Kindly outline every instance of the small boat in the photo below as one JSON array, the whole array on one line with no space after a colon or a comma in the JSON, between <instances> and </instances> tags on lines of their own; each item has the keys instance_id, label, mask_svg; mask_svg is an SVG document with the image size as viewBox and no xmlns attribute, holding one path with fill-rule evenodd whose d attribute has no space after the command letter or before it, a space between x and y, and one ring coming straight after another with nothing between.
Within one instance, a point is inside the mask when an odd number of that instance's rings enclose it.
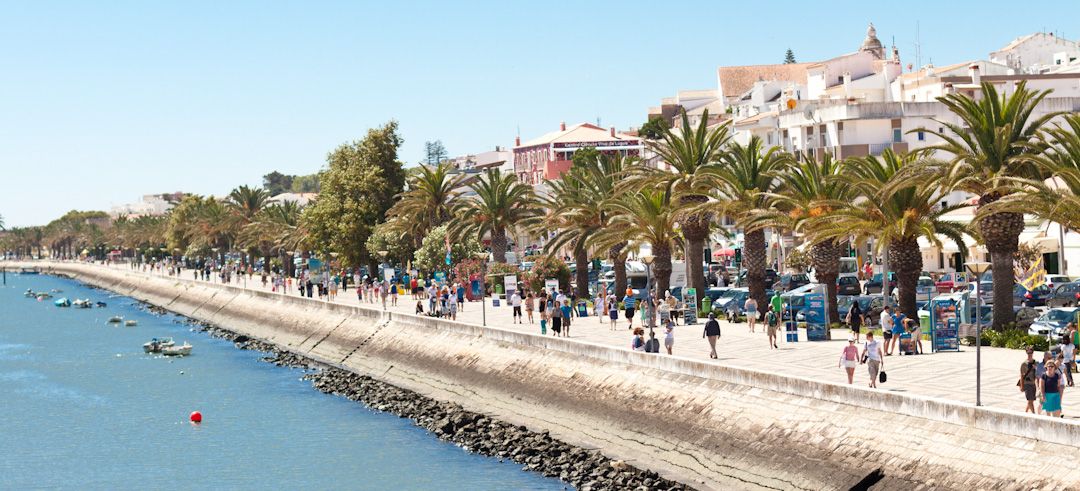
<instances>
[{"instance_id":1,"label":"small boat","mask_svg":"<svg viewBox=\"0 0 1080 491\"><path fill-rule=\"evenodd\" d=\"M71 303L71 306L75 308L92 308L93 304L89 299L80 300L78 299Z\"/></svg>"},{"instance_id":2,"label":"small boat","mask_svg":"<svg viewBox=\"0 0 1080 491\"><path fill-rule=\"evenodd\" d=\"M28 298L34 298L38 295L31 289L28 289L25 293L24 291L24 296Z\"/></svg>"},{"instance_id":3,"label":"small boat","mask_svg":"<svg viewBox=\"0 0 1080 491\"><path fill-rule=\"evenodd\" d=\"M64 291L61 289L52 289L51 292L54 293L61 293Z\"/></svg>"},{"instance_id":4,"label":"small boat","mask_svg":"<svg viewBox=\"0 0 1080 491\"><path fill-rule=\"evenodd\" d=\"M123 321L123 317L117 316L112 316L106 321L109 323L119 323Z\"/></svg>"},{"instance_id":5,"label":"small boat","mask_svg":"<svg viewBox=\"0 0 1080 491\"><path fill-rule=\"evenodd\" d=\"M41 271L40 267L25 266L20 268L20 274L37 274Z\"/></svg>"},{"instance_id":6,"label":"small boat","mask_svg":"<svg viewBox=\"0 0 1080 491\"><path fill-rule=\"evenodd\" d=\"M107 306L106 302L101 301L97 301L99 302L96 302L96 306L100 308L104 308Z\"/></svg>"},{"instance_id":7,"label":"small boat","mask_svg":"<svg viewBox=\"0 0 1080 491\"><path fill-rule=\"evenodd\" d=\"M135 326L137 325L137 321L135 320L128 320L124 322L125 327L126 326Z\"/></svg>"},{"instance_id":8,"label":"small boat","mask_svg":"<svg viewBox=\"0 0 1080 491\"><path fill-rule=\"evenodd\" d=\"M66 298L61 298L54 301L54 305L57 307L69 307L71 306L71 302L65 297Z\"/></svg>"},{"instance_id":9,"label":"small boat","mask_svg":"<svg viewBox=\"0 0 1080 491\"><path fill-rule=\"evenodd\" d=\"M42 299L52 298L51 294L47 292L38 292L36 295L37 298Z\"/></svg>"},{"instance_id":10,"label":"small boat","mask_svg":"<svg viewBox=\"0 0 1080 491\"><path fill-rule=\"evenodd\" d=\"M166 337L161 339L155 338L143 345L144 353L158 353L162 351L162 349L174 346L174 341L170 338Z\"/></svg>"},{"instance_id":11,"label":"small boat","mask_svg":"<svg viewBox=\"0 0 1080 491\"><path fill-rule=\"evenodd\" d=\"M186 342L181 346L170 346L161 348L161 354L168 356L186 356L191 354L192 346Z\"/></svg>"}]
</instances>

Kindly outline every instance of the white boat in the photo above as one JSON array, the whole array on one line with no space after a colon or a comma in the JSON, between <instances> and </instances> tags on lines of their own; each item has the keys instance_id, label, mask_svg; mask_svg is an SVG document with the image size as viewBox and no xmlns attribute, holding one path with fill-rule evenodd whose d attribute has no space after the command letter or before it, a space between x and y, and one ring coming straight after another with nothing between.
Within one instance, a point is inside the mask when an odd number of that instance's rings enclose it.
<instances>
[{"instance_id":1,"label":"white boat","mask_svg":"<svg viewBox=\"0 0 1080 491\"><path fill-rule=\"evenodd\" d=\"M168 337L160 339L155 338L143 345L144 353L157 353L162 351L162 349L174 346L174 341L170 338Z\"/></svg>"},{"instance_id":2,"label":"white boat","mask_svg":"<svg viewBox=\"0 0 1080 491\"><path fill-rule=\"evenodd\" d=\"M24 294L24 296L28 298L32 298L36 297L36 293L31 289L28 289Z\"/></svg>"},{"instance_id":3,"label":"white boat","mask_svg":"<svg viewBox=\"0 0 1080 491\"><path fill-rule=\"evenodd\" d=\"M191 354L192 346L186 342L181 346L172 346L164 347L160 350L162 354L168 356L186 356Z\"/></svg>"},{"instance_id":4,"label":"white boat","mask_svg":"<svg viewBox=\"0 0 1080 491\"><path fill-rule=\"evenodd\" d=\"M52 298L52 295L48 292L38 292L36 295L37 298L42 299Z\"/></svg>"},{"instance_id":5,"label":"white boat","mask_svg":"<svg viewBox=\"0 0 1080 491\"><path fill-rule=\"evenodd\" d=\"M85 299L81 300L78 299L71 303L72 308L93 308L93 303L89 299Z\"/></svg>"},{"instance_id":6,"label":"white boat","mask_svg":"<svg viewBox=\"0 0 1080 491\"><path fill-rule=\"evenodd\" d=\"M62 293L63 291L63 289L52 289L51 292L54 293Z\"/></svg>"},{"instance_id":7,"label":"white boat","mask_svg":"<svg viewBox=\"0 0 1080 491\"><path fill-rule=\"evenodd\" d=\"M135 326L137 325L137 321L133 320L128 320L124 322L125 327L126 326Z\"/></svg>"},{"instance_id":8,"label":"white boat","mask_svg":"<svg viewBox=\"0 0 1080 491\"><path fill-rule=\"evenodd\" d=\"M119 316L112 316L106 321L109 323L119 323L123 321L123 317Z\"/></svg>"}]
</instances>

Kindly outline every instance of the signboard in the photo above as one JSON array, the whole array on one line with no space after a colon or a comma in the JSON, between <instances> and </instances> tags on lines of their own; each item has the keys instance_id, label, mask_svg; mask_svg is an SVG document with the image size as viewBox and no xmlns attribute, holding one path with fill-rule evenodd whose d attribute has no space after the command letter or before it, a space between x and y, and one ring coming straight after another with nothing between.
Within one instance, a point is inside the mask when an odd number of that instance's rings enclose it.
<instances>
[{"instance_id":1,"label":"signboard","mask_svg":"<svg viewBox=\"0 0 1080 491\"><path fill-rule=\"evenodd\" d=\"M828 339L828 331L829 327L826 321L826 316L825 297L821 294L811 294L805 296L806 306L804 316L806 321L807 337L807 341L822 341Z\"/></svg>"},{"instance_id":2,"label":"signboard","mask_svg":"<svg viewBox=\"0 0 1080 491\"><path fill-rule=\"evenodd\" d=\"M602 147L642 147L641 141L636 140L614 140L610 141L576 142L561 142L553 143L552 147L557 149L562 148L567 148Z\"/></svg>"},{"instance_id":3,"label":"signboard","mask_svg":"<svg viewBox=\"0 0 1080 491\"><path fill-rule=\"evenodd\" d=\"M545 289L550 293L557 293L559 286L559 281L556 279L545 279Z\"/></svg>"},{"instance_id":4,"label":"signboard","mask_svg":"<svg viewBox=\"0 0 1080 491\"><path fill-rule=\"evenodd\" d=\"M509 299L513 295L517 288L516 281L516 275L505 275L503 279L505 298Z\"/></svg>"},{"instance_id":5,"label":"signboard","mask_svg":"<svg viewBox=\"0 0 1080 491\"><path fill-rule=\"evenodd\" d=\"M384 279L387 281L392 281L394 277L394 269L392 268L388 268L384 269Z\"/></svg>"},{"instance_id":6,"label":"signboard","mask_svg":"<svg viewBox=\"0 0 1080 491\"><path fill-rule=\"evenodd\" d=\"M448 252L446 255L445 261L447 265L450 265L451 263L451 254Z\"/></svg>"},{"instance_id":7,"label":"signboard","mask_svg":"<svg viewBox=\"0 0 1080 491\"><path fill-rule=\"evenodd\" d=\"M959 321L956 302L952 298L942 299L938 298L931 301L930 305L931 325L934 351L949 350L959 350L958 335L958 325Z\"/></svg>"},{"instance_id":8,"label":"signboard","mask_svg":"<svg viewBox=\"0 0 1080 491\"><path fill-rule=\"evenodd\" d=\"M684 322L687 325L692 325L697 323L696 313L697 315L696 292L696 288L688 288L683 290L684 292L684 303L685 307Z\"/></svg>"},{"instance_id":9,"label":"signboard","mask_svg":"<svg viewBox=\"0 0 1080 491\"><path fill-rule=\"evenodd\" d=\"M445 284L446 282L446 273L444 272L435 272L434 275L435 281L440 284ZM392 274L392 270L390 270L391 272L391 276Z\"/></svg>"},{"instance_id":10,"label":"signboard","mask_svg":"<svg viewBox=\"0 0 1080 491\"><path fill-rule=\"evenodd\" d=\"M470 282L469 295L469 301L475 301L481 299L482 291L481 293L480 275L476 274L471 274L469 278Z\"/></svg>"}]
</instances>

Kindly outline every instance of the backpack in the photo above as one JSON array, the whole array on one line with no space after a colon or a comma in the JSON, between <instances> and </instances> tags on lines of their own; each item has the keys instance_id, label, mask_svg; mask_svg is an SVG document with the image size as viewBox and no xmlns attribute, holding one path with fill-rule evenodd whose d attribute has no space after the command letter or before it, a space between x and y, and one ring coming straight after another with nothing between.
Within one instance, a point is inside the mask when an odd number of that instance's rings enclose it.
<instances>
[{"instance_id":1,"label":"backpack","mask_svg":"<svg viewBox=\"0 0 1080 491\"><path fill-rule=\"evenodd\" d=\"M770 310L766 316L766 322L768 326L775 327L779 326L779 321L778 316L776 312Z\"/></svg>"}]
</instances>

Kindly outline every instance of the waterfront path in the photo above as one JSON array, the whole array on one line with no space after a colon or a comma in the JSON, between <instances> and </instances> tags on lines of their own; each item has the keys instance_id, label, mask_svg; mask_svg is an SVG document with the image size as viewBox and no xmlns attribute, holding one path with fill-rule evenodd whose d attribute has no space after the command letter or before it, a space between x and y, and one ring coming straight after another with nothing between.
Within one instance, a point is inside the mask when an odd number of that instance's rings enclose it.
<instances>
[{"instance_id":1,"label":"waterfront path","mask_svg":"<svg viewBox=\"0 0 1080 491\"><path fill-rule=\"evenodd\" d=\"M698 324L690 326L678 325L675 330L674 354L699 360L842 383L846 383L846 371L837 367L849 330L833 330L833 340L807 342L804 329L799 331L799 342L790 343L781 338L777 349L769 350L766 335L759 325L756 333L749 333L747 323L732 324L721 320L722 337L718 343L719 360L710 360L708 343L702 336L704 320L699 319ZM976 348L962 346L960 352L932 353L914 356L886 356L884 366L889 381L879 385L880 390L911 393L974 404L976 391ZM1022 412L1025 405L1024 396L1016 386L1021 362L1025 359L1024 351L1002 348L982 347L982 405ZM584 318L574 318L569 338L611 346L618 349L629 349L632 336L621 314L615 331L610 330L608 320L591 316ZM540 334L538 313L534 313L534 323L512 324L512 309L502 300L499 307L493 307L490 298L485 301L487 326ZM1063 411L1067 418L1080 418L1080 389L1068 388L1063 395ZM456 318L463 323L483 324L483 311L479 302L467 302ZM387 310L397 313L414 314L416 302L409 294L399 297L397 306L388 305ZM257 274L248 280L235 281L230 285L270 292L270 285L263 286ZM345 292L339 291L334 303L359 305L355 290L351 288ZM870 381L864 364L855 370L855 384L865 385ZM381 310L383 304L364 302L361 306ZM183 270L181 278L194 279L194 270ZM129 265L113 265L112 268L132 271ZM657 339L663 339L662 331L657 328ZM929 350L929 343L924 341L923 346ZM297 296L295 286L290 294Z\"/></svg>"}]
</instances>

